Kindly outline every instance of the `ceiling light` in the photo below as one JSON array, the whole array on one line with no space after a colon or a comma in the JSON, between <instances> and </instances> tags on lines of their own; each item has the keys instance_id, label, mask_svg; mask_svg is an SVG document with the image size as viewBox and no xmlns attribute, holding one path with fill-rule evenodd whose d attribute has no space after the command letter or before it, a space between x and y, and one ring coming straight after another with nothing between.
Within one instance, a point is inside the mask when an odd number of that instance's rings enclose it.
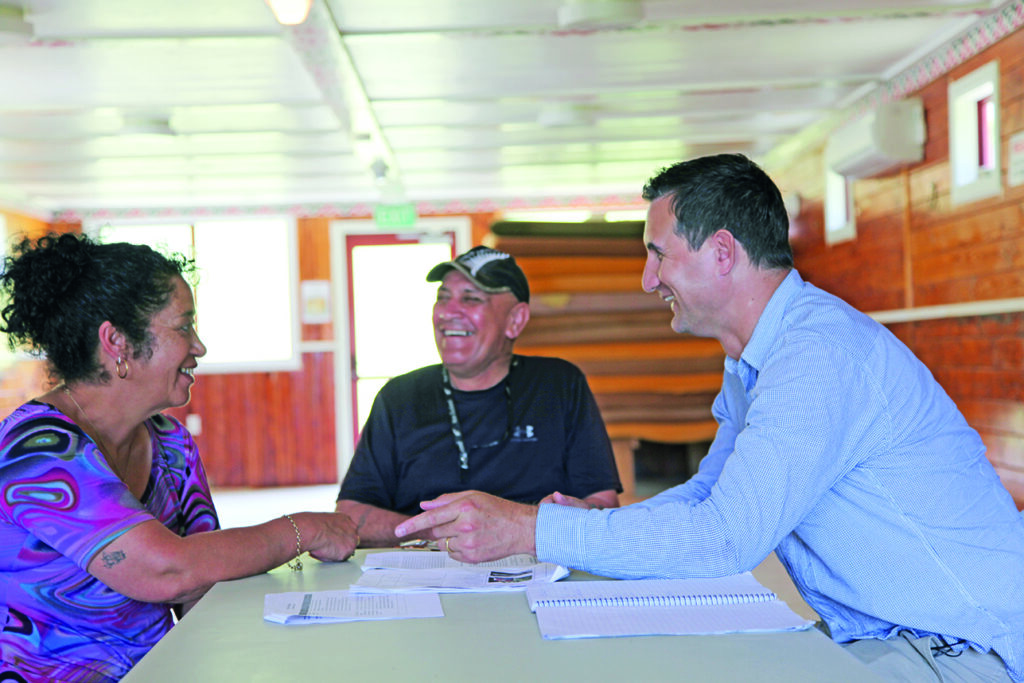
<instances>
[{"instance_id":1,"label":"ceiling light","mask_svg":"<svg viewBox=\"0 0 1024 683\"><path fill-rule=\"evenodd\" d=\"M605 212L604 219L607 222L638 221L646 221L647 209L643 208L638 209L630 209L610 210Z\"/></svg>"},{"instance_id":2,"label":"ceiling light","mask_svg":"<svg viewBox=\"0 0 1024 683\"><path fill-rule=\"evenodd\" d=\"M370 169L376 182L381 183L385 182L387 179L389 168L386 162L381 158L377 156L370 165Z\"/></svg>"},{"instance_id":3,"label":"ceiling light","mask_svg":"<svg viewBox=\"0 0 1024 683\"><path fill-rule=\"evenodd\" d=\"M575 210L571 209L554 209L550 210L515 210L502 212L502 220L516 222L541 222L564 223L580 223L591 219L593 215L591 211L584 209Z\"/></svg>"},{"instance_id":4,"label":"ceiling light","mask_svg":"<svg viewBox=\"0 0 1024 683\"><path fill-rule=\"evenodd\" d=\"M283 25L290 26L301 24L305 21L309 13L313 0L266 0L266 2L274 14L277 21Z\"/></svg>"}]
</instances>

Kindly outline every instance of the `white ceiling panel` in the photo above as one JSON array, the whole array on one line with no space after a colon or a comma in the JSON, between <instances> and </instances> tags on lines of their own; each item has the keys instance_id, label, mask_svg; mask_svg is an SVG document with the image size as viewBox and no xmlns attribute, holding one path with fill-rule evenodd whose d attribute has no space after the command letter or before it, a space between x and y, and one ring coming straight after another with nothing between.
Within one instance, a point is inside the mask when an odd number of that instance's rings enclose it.
<instances>
[{"instance_id":1,"label":"white ceiling panel","mask_svg":"<svg viewBox=\"0 0 1024 683\"><path fill-rule=\"evenodd\" d=\"M314 0L308 20L296 27L282 27L262 0L1 0L5 16L21 17L25 31L0 30L0 205L42 213L236 205L250 205L512 198L519 203L561 196L634 196L656 168L688 156L736 150L760 158L807 129L829 120L977 22L991 21L1003 3L948 0L720 0L702 3L667 0Z\"/></svg>"}]
</instances>

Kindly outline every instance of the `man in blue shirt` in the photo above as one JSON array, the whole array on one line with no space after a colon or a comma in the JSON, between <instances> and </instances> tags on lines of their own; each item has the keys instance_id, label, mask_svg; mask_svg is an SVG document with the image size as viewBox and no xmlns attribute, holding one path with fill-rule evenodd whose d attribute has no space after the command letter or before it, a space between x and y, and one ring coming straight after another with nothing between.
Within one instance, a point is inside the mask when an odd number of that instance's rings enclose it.
<instances>
[{"instance_id":1,"label":"man in blue shirt","mask_svg":"<svg viewBox=\"0 0 1024 683\"><path fill-rule=\"evenodd\" d=\"M597 574L621 578L721 576L752 569L774 550L831 637L883 674L915 680L941 680L941 673L984 680L1024 681L1024 520L986 458L983 443L923 364L883 326L800 278L793 266L786 213L778 189L763 171L742 155L720 155L679 163L660 172L643 189L650 203L644 236L648 253L642 287L661 296L673 310L672 329L720 340L727 355L722 389L712 408L720 429L694 478L641 503L614 510L586 510L568 495L532 509L478 493L449 494L423 504L425 512L399 526L401 534L431 528L457 559L477 562L521 552Z\"/></svg>"}]
</instances>

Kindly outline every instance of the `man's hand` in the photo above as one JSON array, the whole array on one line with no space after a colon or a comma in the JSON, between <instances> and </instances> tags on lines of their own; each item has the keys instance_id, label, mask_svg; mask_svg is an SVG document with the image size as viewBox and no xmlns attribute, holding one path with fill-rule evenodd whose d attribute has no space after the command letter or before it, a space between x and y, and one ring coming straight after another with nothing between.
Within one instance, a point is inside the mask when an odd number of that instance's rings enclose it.
<instances>
[{"instance_id":1,"label":"man's hand","mask_svg":"<svg viewBox=\"0 0 1024 683\"><path fill-rule=\"evenodd\" d=\"M541 500L540 504L550 503L579 508L584 509L592 509L598 506L581 499L561 493L556 491Z\"/></svg>"},{"instance_id":2,"label":"man's hand","mask_svg":"<svg viewBox=\"0 0 1024 683\"><path fill-rule=\"evenodd\" d=\"M475 563L499 559L515 554L535 554L535 530L537 514L536 506L514 503L476 490L443 495L421 503L424 512L398 525L394 531L398 537L414 536L425 531L438 540L438 547L447 550L455 560Z\"/></svg>"}]
</instances>

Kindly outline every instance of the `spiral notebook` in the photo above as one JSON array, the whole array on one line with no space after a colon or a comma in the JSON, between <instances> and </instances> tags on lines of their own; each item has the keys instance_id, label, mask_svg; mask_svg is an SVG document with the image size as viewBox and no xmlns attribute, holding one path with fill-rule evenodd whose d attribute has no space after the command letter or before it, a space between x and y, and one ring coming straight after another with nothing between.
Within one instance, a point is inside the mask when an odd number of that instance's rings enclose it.
<instances>
[{"instance_id":1,"label":"spiral notebook","mask_svg":"<svg viewBox=\"0 0 1024 683\"><path fill-rule=\"evenodd\" d=\"M528 587L526 594L531 610L536 613L541 633L545 639L608 637L651 635L688 635L745 632L799 630L808 628L814 623L796 614L776 594L765 587L749 572L725 577L704 579L674 579L574 581Z\"/></svg>"}]
</instances>

